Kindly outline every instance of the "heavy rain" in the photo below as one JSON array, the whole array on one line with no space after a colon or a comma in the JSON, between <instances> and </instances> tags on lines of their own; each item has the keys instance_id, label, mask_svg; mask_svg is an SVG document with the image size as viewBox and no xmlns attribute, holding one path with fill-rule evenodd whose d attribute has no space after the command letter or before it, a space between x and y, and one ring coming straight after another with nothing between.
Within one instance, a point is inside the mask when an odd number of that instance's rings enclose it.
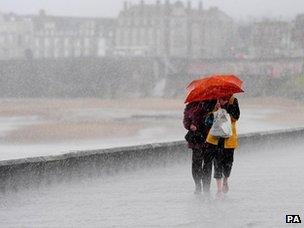
<instances>
[{"instance_id":1,"label":"heavy rain","mask_svg":"<svg viewBox=\"0 0 304 228\"><path fill-rule=\"evenodd\" d=\"M300 222L304 217L302 153L304 128L304 3L300 0L258 0L254 1L246 0L131 0L127 1L67 0L37 1L1 0L0 5L0 227L277 227ZM226 118L227 136L214 130L222 109Z\"/></svg>"}]
</instances>

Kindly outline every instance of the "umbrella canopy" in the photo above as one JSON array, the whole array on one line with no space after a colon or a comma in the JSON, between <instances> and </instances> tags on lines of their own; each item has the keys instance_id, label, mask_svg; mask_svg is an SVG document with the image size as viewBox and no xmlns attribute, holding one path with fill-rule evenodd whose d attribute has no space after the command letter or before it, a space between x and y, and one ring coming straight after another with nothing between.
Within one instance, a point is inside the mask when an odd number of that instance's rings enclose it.
<instances>
[{"instance_id":1,"label":"umbrella canopy","mask_svg":"<svg viewBox=\"0 0 304 228\"><path fill-rule=\"evenodd\" d=\"M202 79L192 81L187 87L187 94L186 98L185 103L189 103L195 101L200 101L207 100L216 99L230 95L236 93L245 92L241 89L243 81L234 75L211 75Z\"/></svg>"}]
</instances>

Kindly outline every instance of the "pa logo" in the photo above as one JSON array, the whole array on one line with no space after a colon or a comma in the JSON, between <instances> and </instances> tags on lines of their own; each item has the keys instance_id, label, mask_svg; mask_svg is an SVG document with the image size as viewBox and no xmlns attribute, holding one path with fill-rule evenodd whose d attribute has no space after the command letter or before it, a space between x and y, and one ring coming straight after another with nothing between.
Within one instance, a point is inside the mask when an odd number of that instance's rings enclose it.
<instances>
[{"instance_id":1,"label":"pa logo","mask_svg":"<svg viewBox=\"0 0 304 228\"><path fill-rule=\"evenodd\" d=\"M299 215L286 215L286 223L301 223L301 220Z\"/></svg>"}]
</instances>

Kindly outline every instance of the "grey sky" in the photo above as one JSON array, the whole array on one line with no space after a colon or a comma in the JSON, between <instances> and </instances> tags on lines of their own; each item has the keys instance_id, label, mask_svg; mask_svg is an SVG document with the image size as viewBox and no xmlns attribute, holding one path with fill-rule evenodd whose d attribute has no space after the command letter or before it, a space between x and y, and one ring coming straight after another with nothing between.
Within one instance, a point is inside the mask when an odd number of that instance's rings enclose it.
<instances>
[{"instance_id":1,"label":"grey sky","mask_svg":"<svg viewBox=\"0 0 304 228\"><path fill-rule=\"evenodd\" d=\"M124 0L0 0L0 11L5 12L13 12L25 14L38 12L39 9L45 9L49 14L77 16L108 17L116 16L122 8ZM244 19L248 16L257 17L279 17L291 19L298 13L304 13L304 0L203 0L204 8L208 8L211 6L217 6L230 15L235 18ZM197 7L199 0L192 0L192 5ZM129 2L138 3L140 0L129 0ZM157 0L144 0L148 3L154 2ZM173 3L175 0L171 0Z\"/></svg>"}]
</instances>

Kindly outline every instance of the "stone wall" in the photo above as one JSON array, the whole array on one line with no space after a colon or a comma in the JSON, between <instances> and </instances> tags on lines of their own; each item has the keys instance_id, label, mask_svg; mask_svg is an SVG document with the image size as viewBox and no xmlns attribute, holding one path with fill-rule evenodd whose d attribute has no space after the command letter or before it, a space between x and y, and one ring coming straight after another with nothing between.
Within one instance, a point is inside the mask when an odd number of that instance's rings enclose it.
<instances>
[{"instance_id":1,"label":"stone wall","mask_svg":"<svg viewBox=\"0 0 304 228\"><path fill-rule=\"evenodd\" d=\"M83 178L87 178L98 177L106 175L113 175L118 172L132 171L153 166L165 166L169 164L189 161L190 166L191 154L184 141L176 141L178 142L158 143L136 146L117 148L75 152L62 155L41 157L4 161L0 161L0 191L17 190L21 188L29 188L36 187L42 184L48 184L62 182L77 181ZM256 153L264 150L268 148L276 148L276 146L281 150L288 147L292 144L303 143L304 128L292 129L266 132L262 132L240 135L240 146L236 152L239 153Z\"/></svg>"},{"instance_id":2,"label":"stone wall","mask_svg":"<svg viewBox=\"0 0 304 228\"><path fill-rule=\"evenodd\" d=\"M185 87L191 80L207 74L216 73L233 73L239 75L245 82L246 95L253 95L267 93L274 84L283 77L291 77L295 75L299 75L302 71L302 60L297 58L290 59L260 60L229 60L225 59L211 60L198 59L192 60L181 58L166 59L164 58L143 58L139 57L133 58L82 58L60 59L22 60L0 61L0 97L92 97L108 98L158 96L177 97L184 96L185 91ZM163 84L161 91L155 89L159 84Z\"/></svg>"}]
</instances>

